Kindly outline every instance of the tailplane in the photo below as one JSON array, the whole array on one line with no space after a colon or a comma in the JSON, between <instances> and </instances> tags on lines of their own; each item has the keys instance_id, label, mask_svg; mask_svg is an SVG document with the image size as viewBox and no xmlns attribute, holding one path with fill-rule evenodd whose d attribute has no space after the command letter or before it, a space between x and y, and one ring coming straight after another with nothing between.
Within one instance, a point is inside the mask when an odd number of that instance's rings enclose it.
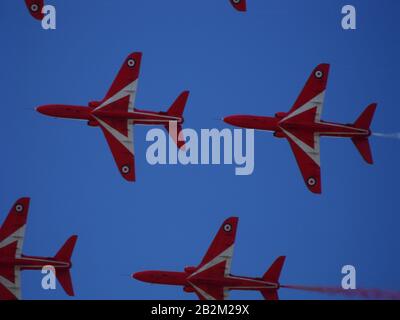
<instances>
[{"instance_id":1,"label":"tailplane","mask_svg":"<svg viewBox=\"0 0 400 320\"><path fill-rule=\"evenodd\" d=\"M355 127L360 129L369 130L377 107L376 103L369 105L356 121L354 124ZM373 159L368 137L363 137L359 138L352 138L352 141L363 158L368 164L373 164Z\"/></svg>"},{"instance_id":2,"label":"tailplane","mask_svg":"<svg viewBox=\"0 0 400 320\"><path fill-rule=\"evenodd\" d=\"M276 284L278 287L277 289L266 289L260 290L262 294L266 300L279 300L278 289L279 289L279 280L284 263L286 258L285 256L280 256L282 257L278 257L264 275L262 279L267 282L269 282L272 284Z\"/></svg>"},{"instance_id":3,"label":"tailplane","mask_svg":"<svg viewBox=\"0 0 400 320\"><path fill-rule=\"evenodd\" d=\"M368 164L373 164L373 159L371 150L368 138L352 138L352 141L363 158Z\"/></svg>"},{"instance_id":4,"label":"tailplane","mask_svg":"<svg viewBox=\"0 0 400 320\"><path fill-rule=\"evenodd\" d=\"M182 123L183 121L183 114L189 95L189 91L184 91L175 101L169 109L168 108L167 115L182 118ZM172 124L165 126L166 129L178 147L179 149L183 149L185 143L181 134L182 130L182 126L180 122L176 124Z\"/></svg>"},{"instance_id":5,"label":"tailplane","mask_svg":"<svg viewBox=\"0 0 400 320\"><path fill-rule=\"evenodd\" d=\"M74 248L77 240L77 236L71 236L65 243L55 256L54 259L58 261L66 262L70 263ZM74 293L70 271L70 267L69 269L58 269L56 272L56 277L66 293L70 296L74 296Z\"/></svg>"},{"instance_id":6,"label":"tailplane","mask_svg":"<svg viewBox=\"0 0 400 320\"><path fill-rule=\"evenodd\" d=\"M75 296L70 271L69 269L67 270L58 270L56 271L56 275L57 279L68 296Z\"/></svg>"}]
</instances>

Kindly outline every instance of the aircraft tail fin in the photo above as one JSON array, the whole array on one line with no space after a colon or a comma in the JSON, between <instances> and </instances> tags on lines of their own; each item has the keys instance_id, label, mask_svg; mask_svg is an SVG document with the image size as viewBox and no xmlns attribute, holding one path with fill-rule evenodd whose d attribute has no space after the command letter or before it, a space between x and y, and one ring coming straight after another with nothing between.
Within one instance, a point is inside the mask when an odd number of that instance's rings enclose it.
<instances>
[{"instance_id":1,"label":"aircraft tail fin","mask_svg":"<svg viewBox=\"0 0 400 320\"><path fill-rule=\"evenodd\" d=\"M372 122L375 111L376 111L377 105L378 104L374 103L370 105L369 105L359 117L354 124L355 127L362 129L369 130L370 126Z\"/></svg>"},{"instance_id":2,"label":"aircraft tail fin","mask_svg":"<svg viewBox=\"0 0 400 320\"><path fill-rule=\"evenodd\" d=\"M363 158L368 164L373 164L373 159L371 150L368 138L352 138L352 141Z\"/></svg>"},{"instance_id":3,"label":"aircraft tail fin","mask_svg":"<svg viewBox=\"0 0 400 320\"><path fill-rule=\"evenodd\" d=\"M168 115L173 116L182 117L190 92L189 91L185 91L181 93L168 110L167 113Z\"/></svg>"},{"instance_id":4,"label":"aircraft tail fin","mask_svg":"<svg viewBox=\"0 0 400 320\"><path fill-rule=\"evenodd\" d=\"M54 258L57 260L65 262L70 262L73 251L78 237L75 235L69 238L55 256Z\"/></svg>"},{"instance_id":5,"label":"aircraft tail fin","mask_svg":"<svg viewBox=\"0 0 400 320\"><path fill-rule=\"evenodd\" d=\"M55 256L54 259L61 261L70 263L74 248L77 240L77 236L71 236L65 243ZM71 279L70 269L59 269L56 273L56 277L66 293L70 296L74 296L74 291L72 283L72 277Z\"/></svg>"},{"instance_id":6,"label":"aircraft tail fin","mask_svg":"<svg viewBox=\"0 0 400 320\"><path fill-rule=\"evenodd\" d=\"M377 107L377 103L372 103L374 104L369 105L359 117L354 124L355 127L366 130L370 130L370 127ZM373 159L368 137L363 137L359 138L352 138L352 141L363 158L368 164L373 164Z\"/></svg>"},{"instance_id":7,"label":"aircraft tail fin","mask_svg":"<svg viewBox=\"0 0 400 320\"><path fill-rule=\"evenodd\" d=\"M169 109L168 108L167 114L171 116L177 117L181 117L183 122L183 114L189 95L190 91L184 91L175 101ZM179 122L176 125L176 131L175 129L175 125L166 125L165 127L168 132L176 144L179 149L184 149L185 142L183 141L183 137L181 136L182 126Z\"/></svg>"},{"instance_id":8,"label":"aircraft tail fin","mask_svg":"<svg viewBox=\"0 0 400 320\"><path fill-rule=\"evenodd\" d=\"M286 258L285 256L281 256L279 257L278 257L267 271L262 278L264 281L269 282L273 284L277 284L279 289L279 280L281 273ZM266 300L279 300L278 289L264 289L260 290L262 294Z\"/></svg>"},{"instance_id":9,"label":"aircraft tail fin","mask_svg":"<svg viewBox=\"0 0 400 320\"><path fill-rule=\"evenodd\" d=\"M275 283L279 283L279 280L280 276L286 257L284 256L279 256L274 262L264 275L263 278L263 280L268 282Z\"/></svg>"}]
</instances>

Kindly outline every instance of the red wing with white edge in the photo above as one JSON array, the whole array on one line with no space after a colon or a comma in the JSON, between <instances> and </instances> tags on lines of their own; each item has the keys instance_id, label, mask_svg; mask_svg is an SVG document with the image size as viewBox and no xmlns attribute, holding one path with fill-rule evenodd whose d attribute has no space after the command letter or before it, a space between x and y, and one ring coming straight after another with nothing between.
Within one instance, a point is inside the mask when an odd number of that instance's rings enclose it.
<instances>
[{"instance_id":1,"label":"red wing with white edge","mask_svg":"<svg viewBox=\"0 0 400 320\"><path fill-rule=\"evenodd\" d=\"M311 132L296 130L288 130L284 132L294 154L306 185L311 192L318 194L320 194L322 190L321 180L320 159L320 136Z\"/></svg>"},{"instance_id":2,"label":"red wing with white edge","mask_svg":"<svg viewBox=\"0 0 400 320\"><path fill-rule=\"evenodd\" d=\"M189 278L194 279L198 276L205 275L210 276L217 276L224 277L230 274L231 265L238 222L238 218L232 217L224 221L202 261L193 274Z\"/></svg>"},{"instance_id":3,"label":"red wing with white edge","mask_svg":"<svg viewBox=\"0 0 400 320\"><path fill-rule=\"evenodd\" d=\"M329 76L329 71L330 67L329 64L320 64L314 69L306 83L305 86L288 114L288 116L282 120L282 123L290 121L295 121L294 118L311 109L316 109L314 121L320 121L323 108L325 93Z\"/></svg>"},{"instance_id":4,"label":"red wing with white edge","mask_svg":"<svg viewBox=\"0 0 400 320\"><path fill-rule=\"evenodd\" d=\"M29 198L22 198L15 202L0 230L0 257L17 258L21 257L25 233L27 217L29 209ZM20 281L20 269L13 266L0 266L0 300L12 300L21 298Z\"/></svg>"},{"instance_id":5,"label":"red wing with white edge","mask_svg":"<svg viewBox=\"0 0 400 320\"><path fill-rule=\"evenodd\" d=\"M128 181L135 181L135 160L134 156L133 133L133 127L127 120L121 119L113 119L96 117L107 141L114 158L116 164L122 176Z\"/></svg>"},{"instance_id":6,"label":"red wing with white edge","mask_svg":"<svg viewBox=\"0 0 400 320\"><path fill-rule=\"evenodd\" d=\"M129 55L124 61L117 75L105 97L98 108L95 110L100 110L121 99L128 96L128 105L126 105L126 110L124 104L113 105L114 109L117 106L120 110L133 111L136 97L137 87L140 71L141 61L142 57L142 53L137 52Z\"/></svg>"},{"instance_id":7,"label":"red wing with white edge","mask_svg":"<svg viewBox=\"0 0 400 320\"><path fill-rule=\"evenodd\" d=\"M22 253L22 248L24 240L25 234L26 224L29 208L30 198L21 198L15 202L8 215L0 230L0 250L7 248L11 245L14 245L14 253L9 254L14 257L20 257Z\"/></svg>"},{"instance_id":8,"label":"red wing with white edge","mask_svg":"<svg viewBox=\"0 0 400 320\"><path fill-rule=\"evenodd\" d=\"M133 131L132 124L129 120L123 119L118 119L106 116L108 112L133 112L135 102L142 55L141 53L131 53L124 61L114 81L105 97L99 106L93 112L93 117L98 121L107 141L121 175L128 181L135 181L135 166L133 137Z\"/></svg>"},{"instance_id":9,"label":"red wing with white edge","mask_svg":"<svg viewBox=\"0 0 400 320\"><path fill-rule=\"evenodd\" d=\"M18 267L10 266L8 267L0 267L0 300L17 300L21 299L20 269Z\"/></svg>"}]
</instances>

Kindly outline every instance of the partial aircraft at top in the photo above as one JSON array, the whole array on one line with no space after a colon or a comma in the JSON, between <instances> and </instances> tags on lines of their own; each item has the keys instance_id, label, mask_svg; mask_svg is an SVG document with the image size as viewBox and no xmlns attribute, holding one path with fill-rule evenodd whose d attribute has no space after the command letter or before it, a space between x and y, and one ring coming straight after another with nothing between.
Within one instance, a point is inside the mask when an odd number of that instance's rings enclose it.
<instances>
[{"instance_id":1,"label":"partial aircraft at top","mask_svg":"<svg viewBox=\"0 0 400 320\"><path fill-rule=\"evenodd\" d=\"M302 92L289 112L279 112L273 117L246 115L236 115L225 117L224 121L229 124L244 128L250 128L260 130L273 131L276 138L286 138L292 149L305 182L310 191L317 194L322 193L320 165L320 137L323 136L351 138L354 144L364 159L368 164L372 164L373 160L368 139L371 134L370 126L377 106L375 103L368 106L366 109L353 124L338 124L321 120L330 66L327 64L320 64L314 69L307 82Z\"/></svg>"},{"instance_id":2,"label":"partial aircraft at top","mask_svg":"<svg viewBox=\"0 0 400 320\"><path fill-rule=\"evenodd\" d=\"M88 106L54 105L48 105L37 107L37 111L47 116L80 120L86 120L89 126L96 127L100 127L107 141L112 153L117 166L122 176L128 181L136 181L135 168L134 143L133 125L161 125L165 127L179 148L184 147L184 142L179 138L182 130L182 125L184 121L183 114L185 106L189 96L189 91L183 92L166 112L157 112L140 110L135 107L135 102L142 55L141 53L132 53L125 60L117 76L103 100L99 101L89 102ZM177 124L171 126L170 123Z\"/></svg>"},{"instance_id":3,"label":"partial aircraft at top","mask_svg":"<svg viewBox=\"0 0 400 320\"><path fill-rule=\"evenodd\" d=\"M26 270L41 270L46 266L52 266L56 271L56 276L65 291L69 296L73 296L74 292L70 272L72 266L71 257L77 240L77 236L70 237L54 257L37 257L22 255L22 249L24 241L30 198L20 198L13 206L10 211L8 216L0 229L0 300L12 300L21 299L21 271ZM39 282L38 286L42 285Z\"/></svg>"},{"instance_id":4,"label":"partial aircraft at top","mask_svg":"<svg viewBox=\"0 0 400 320\"><path fill-rule=\"evenodd\" d=\"M286 258L282 256L276 259L272 265L261 278L253 278L231 275L231 266L238 223L238 218L232 217L224 221L208 250L198 266L186 267L183 272L159 271L145 271L134 273L132 277L140 281L156 284L183 286L185 292L192 292L196 294L200 300L224 300L228 298L229 291L234 290L260 291L265 299L274 300L278 300L278 291L280 287L279 280L282 268Z\"/></svg>"},{"instance_id":5,"label":"partial aircraft at top","mask_svg":"<svg viewBox=\"0 0 400 320\"><path fill-rule=\"evenodd\" d=\"M233 5L236 10L244 12L247 10L246 0L230 0L231 4Z\"/></svg>"},{"instance_id":6,"label":"partial aircraft at top","mask_svg":"<svg viewBox=\"0 0 400 320\"><path fill-rule=\"evenodd\" d=\"M25 0L26 5L30 13L34 18L38 20L42 20L44 16L42 12L42 8L44 7L44 0Z\"/></svg>"}]
</instances>

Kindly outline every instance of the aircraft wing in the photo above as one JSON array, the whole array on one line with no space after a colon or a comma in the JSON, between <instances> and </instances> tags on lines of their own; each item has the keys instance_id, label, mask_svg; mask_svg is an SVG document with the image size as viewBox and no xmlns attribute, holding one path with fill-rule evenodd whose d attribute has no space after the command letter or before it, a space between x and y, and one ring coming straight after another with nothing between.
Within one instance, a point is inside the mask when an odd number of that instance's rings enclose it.
<instances>
[{"instance_id":1,"label":"aircraft wing","mask_svg":"<svg viewBox=\"0 0 400 320\"><path fill-rule=\"evenodd\" d=\"M42 12L42 8L44 7L44 0L25 0L26 5L30 13L34 18L38 20L42 20L44 16Z\"/></svg>"},{"instance_id":2,"label":"aircraft wing","mask_svg":"<svg viewBox=\"0 0 400 320\"><path fill-rule=\"evenodd\" d=\"M22 250L25 234L26 224L30 199L28 198L21 198L14 204L0 230L0 257L20 258L22 254ZM3 265L0 269L0 300L8 300L19 299L21 298L20 281L20 269L13 266L9 267Z\"/></svg>"},{"instance_id":3,"label":"aircraft wing","mask_svg":"<svg viewBox=\"0 0 400 320\"><path fill-rule=\"evenodd\" d=\"M246 0L230 0L231 4L233 5L236 10L241 11L243 12L247 10Z\"/></svg>"},{"instance_id":4,"label":"aircraft wing","mask_svg":"<svg viewBox=\"0 0 400 320\"><path fill-rule=\"evenodd\" d=\"M191 284L194 290L194 291L200 300L226 300L228 297L228 290L224 289L223 287L213 286L208 286L203 284L199 285L195 285Z\"/></svg>"},{"instance_id":5,"label":"aircraft wing","mask_svg":"<svg viewBox=\"0 0 400 320\"><path fill-rule=\"evenodd\" d=\"M135 162L133 138L133 127L129 121L120 119L102 119L99 117L95 117L97 121L98 121L112 153L116 164L122 176L128 181L135 181Z\"/></svg>"},{"instance_id":6,"label":"aircraft wing","mask_svg":"<svg viewBox=\"0 0 400 320\"><path fill-rule=\"evenodd\" d=\"M310 191L317 194L320 194L322 190L321 184L320 155L320 136L311 132L303 132L298 130L296 131L283 130L295 156L297 162L305 182Z\"/></svg>"},{"instance_id":7,"label":"aircraft wing","mask_svg":"<svg viewBox=\"0 0 400 320\"><path fill-rule=\"evenodd\" d=\"M282 122L286 122L295 120L295 118L302 118L302 114L307 111L311 109L316 109L315 116L315 121L320 122L321 116L323 110L324 98L328 80L329 74L330 64L320 64L314 69L299 96L293 106L289 112L287 117L282 120Z\"/></svg>"},{"instance_id":8,"label":"aircraft wing","mask_svg":"<svg viewBox=\"0 0 400 320\"><path fill-rule=\"evenodd\" d=\"M30 198L22 198L15 202L8 215L0 230L0 252L4 253L7 248L7 255L15 257L21 257L22 252L22 248L24 240L27 217L29 208ZM10 247L12 249L10 252Z\"/></svg>"},{"instance_id":9,"label":"aircraft wing","mask_svg":"<svg viewBox=\"0 0 400 320\"><path fill-rule=\"evenodd\" d=\"M98 107L93 112L93 116L98 122L105 136L120 172L127 181L135 181L134 151L133 138L133 130L132 126L133 122L129 120L107 117L107 111L122 112L132 112L134 109L142 54L140 53L131 53L125 60L117 76L111 86L105 97Z\"/></svg>"},{"instance_id":10,"label":"aircraft wing","mask_svg":"<svg viewBox=\"0 0 400 320\"><path fill-rule=\"evenodd\" d=\"M9 268L0 268L0 300L20 300L21 298L20 272L20 268L16 267Z\"/></svg>"},{"instance_id":11,"label":"aircraft wing","mask_svg":"<svg viewBox=\"0 0 400 320\"><path fill-rule=\"evenodd\" d=\"M237 217L231 217L224 221L208 250L206 254L194 273L191 274L189 278L194 279L205 275L213 277L225 277L230 274L234 245L238 221Z\"/></svg>"},{"instance_id":12,"label":"aircraft wing","mask_svg":"<svg viewBox=\"0 0 400 320\"><path fill-rule=\"evenodd\" d=\"M325 99L325 95L329 74L330 65L326 64L320 64L314 69L295 103L287 115L279 122L279 126L289 142L295 156L305 182L310 191L317 194L321 193L320 153L320 136L311 130L307 130L307 125L311 124L320 123ZM297 128L294 128L293 124L297 124ZM304 130L298 128L304 126Z\"/></svg>"},{"instance_id":13,"label":"aircraft wing","mask_svg":"<svg viewBox=\"0 0 400 320\"><path fill-rule=\"evenodd\" d=\"M114 110L117 108L120 111L133 111L136 98L137 87L140 70L142 55L142 53L137 52L129 55L125 60L112 84L103 100L100 105L96 110L104 110L110 109L110 105L112 105ZM124 103L120 103L116 104L114 103L124 98ZM128 97L128 105L126 102L126 97Z\"/></svg>"}]
</instances>

